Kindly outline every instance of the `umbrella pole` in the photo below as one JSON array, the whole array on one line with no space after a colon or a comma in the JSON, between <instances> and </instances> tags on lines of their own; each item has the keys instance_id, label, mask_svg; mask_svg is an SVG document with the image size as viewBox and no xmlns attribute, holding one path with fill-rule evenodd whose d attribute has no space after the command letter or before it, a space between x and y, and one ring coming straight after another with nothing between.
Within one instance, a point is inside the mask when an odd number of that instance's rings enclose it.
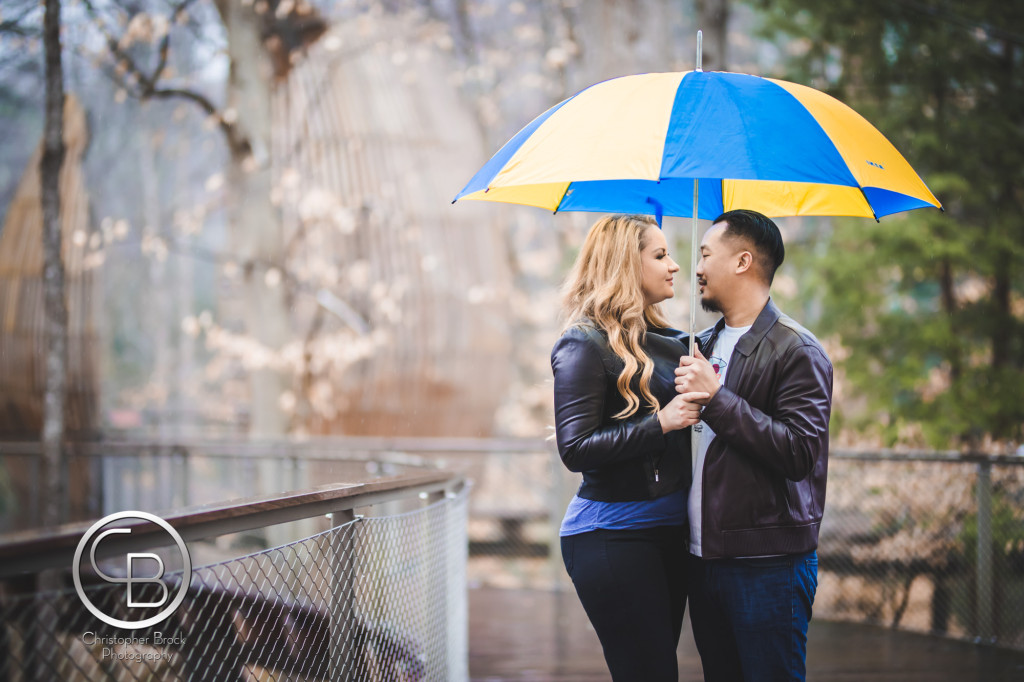
<instances>
[{"instance_id":1,"label":"umbrella pole","mask_svg":"<svg viewBox=\"0 0 1024 682\"><path fill-rule=\"evenodd\" d=\"M690 271L690 290L689 321L689 355L694 356L697 294L696 276L695 271L698 252L697 245L698 223L698 179L694 178L693 204L690 240L691 244Z\"/></svg>"},{"instance_id":2,"label":"umbrella pole","mask_svg":"<svg viewBox=\"0 0 1024 682\"><path fill-rule=\"evenodd\" d=\"M698 225L698 197L699 179L694 177L691 230L690 287L691 293L689 311L689 356L694 357L697 295L696 264L698 253L697 243ZM691 465L692 475L696 475L697 460L701 437L700 431L691 427ZM702 72L702 31L697 31L696 72Z\"/></svg>"},{"instance_id":3,"label":"umbrella pole","mask_svg":"<svg viewBox=\"0 0 1024 682\"><path fill-rule=\"evenodd\" d=\"M691 292L689 326L689 356L694 356L695 338L696 279L695 267L698 250L697 245L698 201L698 179L694 177L691 234L690 283ZM702 72L702 30L697 30L696 47L695 72Z\"/></svg>"},{"instance_id":4,"label":"umbrella pole","mask_svg":"<svg viewBox=\"0 0 1024 682\"><path fill-rule=\"evenodd\" d=\"M698 252L697 246L698 220L698 184L699 180L695 177L694 182L691 231L690 286L691 293L689 311L689 356L694 357L695 339L695 332L697 296L696 263ZM696 466L701 437L700 432L695 428L691 428L691 461L692 473L696 475Z\"/></svg>"}]
</instances>

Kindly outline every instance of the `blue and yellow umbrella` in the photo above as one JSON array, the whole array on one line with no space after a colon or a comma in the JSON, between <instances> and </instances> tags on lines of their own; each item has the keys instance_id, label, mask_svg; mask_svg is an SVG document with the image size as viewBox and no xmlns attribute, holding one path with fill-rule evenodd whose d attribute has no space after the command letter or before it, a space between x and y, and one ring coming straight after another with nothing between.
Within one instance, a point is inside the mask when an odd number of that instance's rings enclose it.
<instances>
[{"instance_id":1,"label":"blue and yellow umbrella","mask_svg":"<svg viewBox=\"0 0 1024 682\"><path fill-rule=\"evenodd\" d=\"M527 205L555 211L619 212L694 217L694 184L697 180L698 218L709 219L734 208L752 209L770 216L863 216L877 219L893 213L940 204L896 148L865 119L837 99L807 86L745 74L695 71L682 73L653 73L622 77L595 84L546 111L515 135L477 174L455 198Z\"/></svg>"},{"instance_id":2,"label":"blue and yellow umbrella","mask_svg":"<svg viewBox=\"0 0 1024 682\"><path fill-rule=\"evenodd\" d=\"M940 203L894 146L864 118L835 98L811 88L789 82L730 72L703 72L700 68L700 35L698 31L697 70L689 72L653 73L621 77L592 85L545 112L520 131L482 167L455 199L480 200L535 206L556 212L567 211L650 214L661 224L663 215L692 217L691 248L690 354L692 350L697 290L692 284L696 258L698 218L711 220L729 209L751 209L769 216L858 216L878 219L893 213L931 206L942 209Z\"/></svg>"}]
</instances>

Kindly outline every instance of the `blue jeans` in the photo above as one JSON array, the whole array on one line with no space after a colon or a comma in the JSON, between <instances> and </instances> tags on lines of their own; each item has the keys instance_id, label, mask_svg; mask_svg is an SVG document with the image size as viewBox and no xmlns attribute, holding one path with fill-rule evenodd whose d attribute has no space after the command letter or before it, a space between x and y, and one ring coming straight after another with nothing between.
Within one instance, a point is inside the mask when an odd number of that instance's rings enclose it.
<instances>
[{"instance_id":1,"label":"blue jeans","mask_svg":"<svg viewBox=\"0 0 1024 682\"><path fill-rule=\"evenodd\" d=\"M695 641L701 657L705 682L779 682L805 679L807 632L817 585L817 555L814 551L805 554L753 559L704 560L691 554L688 565L688 581L691 623Z\"/></svg>"}]
</instances>

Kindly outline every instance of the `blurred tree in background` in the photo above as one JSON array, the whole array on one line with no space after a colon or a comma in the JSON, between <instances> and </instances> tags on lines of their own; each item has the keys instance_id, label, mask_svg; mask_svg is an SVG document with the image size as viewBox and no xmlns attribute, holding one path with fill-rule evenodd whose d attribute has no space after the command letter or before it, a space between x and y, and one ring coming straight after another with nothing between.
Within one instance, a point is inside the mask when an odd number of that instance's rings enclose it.
<instances>
[{"instance_id":1,"label":"blurred tree in background","mask_svg":"<svg viewBox=\"0 0 1024 682\"><path fill-rule=\"evenodd\" d=\"M43 66L41 37L43 8L40 3L29 0L9 0L0 11L0 115L7 129L15 129L23 132L17 135L0 135L0 205L0 215L10 202L19 177L42 132L43 118L40 114L43 106Z\"/></svg>"},{"instance_id":2,"label":"blurred tree in background","mask_svg":"<svg viewBox=\"0 0 1024 682\"><path fill-rule=\"evenodd\" d=\"M851 410L849 401L839 401L833 425L871 434L889 444L983 447L1021 439L1024 422L1024 5L990 0L967 3L903 0L836 0L825 4L811 0L756 0L766 14L764 33L784 51L788 70L783 76L832 93L872 121L903 153L943 203L946 213L920 210L874 223L839 219L812 239L816 254L806 271L805 292L821 299L822 318L815 328L822 336L838 336L842 349L835 360L867 409Z\"/></svg>"},{"instance_id":3,"label":"blurred tree in background","mask_svg":"<svg viewBox=\"0 0 1024 682\"><path fill-rule=\"evenodd\" d=\"M232 249L242 268L245 328L255 343L270 355L277 354L290 338L288 309L290 280L283 259L285 240L278 213L271 201L272 175L270 152L272 132L271 99L275 86L288 76L293 54L316 40L326 29L326 25L309 3L273 0L257 4L220 0L214 4L222 26L212 28L211 16L200 13L198 22L190 12L195 0L182 0L169 8L104 4L82 1L89 17L106 44L106 52L98 55L98 60L122 92L144 102L151 100L179 100L193 103L222 131L228 151L227 188L230 195L227 214ZM201 31L223 31L229 70L223 106L203 91L183 83L171 61L172 33L182 45L182 29L191 23ZM254 366L250 371L253 432L262 435L283 435L287 430L287 417L277 403L289 384L287 375L269 362ZM153 209L145 218L152 229L162 222ZM283 279L283 286L272 283Z\"/></svg>"},{"instance_id":4,"label":"blurred tree in background","mask_svg":"<svg viewBox=\"0 0 1024 682\"><path fill-rule=\"evenodd\" d=\"M692 69L696 28L705 28L705 67L783 77L831 92L860 112L892 140L944 203L947 212L917 211L882 222L800 219L784 225L792 248L776 293L790 312L830 342L842 374L834 423L839 433L858 433L889 443L944 445L1018 439L1024 414L1024 275L1021 271L1022 137L1022 9L988 0L964 6L922 1L813 3L808 0L696 0L692 2L583 0L353 0L264 3L144 0L136 3L89 0L64 8L68 89L82 96L94 130L86 166L96 223L87 238L91 265L104 271L104 402L112 424L143 412L162 426L216 414L219 423L257 422L275 433L285 429L277 397L303 393L307 373L273 377L263 392L249 382L249 368L210 343L209 330L225 330L261 349L323 336L293 319L302 272L283 259L280 208L268 199L282 183L267 179L267 101L304 57L302 47L322 30L345 26L388 55L398 74L427 48L443 55L446 82L475 122L458 129L465 146L493 151L538 113L593 82L629 73ZM500 307L509 325L514 368L495 421L497 433L536 436L551 421L548 352L557 332L557 285L594 216L508 208L489 212L500 226L513 287ZM41 130L40 7L29 0L9 0L0 11L0 111L17 134L0 138L0 214ZM354 59L338 34L316 59ZM680 287L669 311L673 319L685 320L686 287ZM672 220L665 224L677 250L687 248ZM341 252L329 255L344 274ZM447 121L460 120L448 103ZM445 215L467 216L458 205Z\"/></svg>"},{"instance_id":5,"label":"blurred tree in background","mask_svg":"<svg viewBox=\"0 0 1024 682\"><path fill-rule=\"evenodd\" d=\"M306 403L329 404L330 392L321 391L314 402L305 395L312 385L359 393L359 378L312 375L319 358L289 352L298 345L308 350L335 330L336 316L303 316L311 295L308 267L294 255L320 235L307 224L285 239L281 215L324 201L360 221L367 207L323 190L324 178L298 176L290 164L310 146L300 144L275 160L269 148L283 129L270 126L266 108L273 97L281 103L293 67L307 65L306 46L313 41L319 62L336 74L372 52L387 55L391 70L365 93L342 96L369 103L429 83L447 126L474 161L457 166L462 180L527 121L556 102L599 80L635 72L693 68L696 11L718 27L705 39L706 63L755 71L750 41L734 45L729 53L711 35L726 36L726 26L749 26L751 11L728 11L728 0L707 0L699 5L642 0L627 4L610 0L418 0L311 2L236 2L201 0L85 0L65 6L64 43L68 91L80 96L90 122L90 147L83 163L94 219L80 237L87 267L103 274L99 326L103 331L102 401L108 427L145 428L166 437L193 425L270 434L300 429ZM497 225L477 230L496 234L515 284L506 292L499 272L490 276L514 350L512 379L502 392L503 408L493 418L497 433L537 435L550 423L549 351L557 330L558 283L593 216L509 209L486 212ZM0 215L5 212L41 128L40 7L30 0L12 0L0 8L0 105L14 134L0 140ZM351 259L361 268L391 256L363 254L369 233L362 223L350 246L322 254L338 273L329 288L342 305L358 310L360 293L344 288ZM446 205L459 186L452 182L430 196L447 211L439 223L470 219L471 209ZM383 168L377 164L359 178L374 204L395 207L375 176ZM427 52L439 55L437 73L404 82ZM413 265L426 259L433 269L469 267L408 249ZM414 237L417 221L406 216L392 233L399 245ZM370 285L397 290L399 278L374 269ZM470 112L477 125L461 126L461 110ZM362 134L378 140L384 121ZM325 28L336 32L324 45L318 38ZM270 364L287 366L284 372L262 371ZM354 158L363 140L349 140ZM353 371L375 362L363 357ZM481 289L468 290L482 305ZM274 204L286 193L291 204ZM750 34L742 27L731 38Z\"/></svg>"}]
</instances>

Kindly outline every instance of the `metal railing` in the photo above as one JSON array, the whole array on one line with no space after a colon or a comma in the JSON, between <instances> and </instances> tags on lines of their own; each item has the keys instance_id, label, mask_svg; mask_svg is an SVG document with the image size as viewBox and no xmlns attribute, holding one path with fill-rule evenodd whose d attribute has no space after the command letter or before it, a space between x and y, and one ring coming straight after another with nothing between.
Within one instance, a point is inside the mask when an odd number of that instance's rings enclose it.
<instances>
[{"instance_id":1,"label":"metal railing","mask_svg":"<svg viewBox=\"0 0 1024 682\"><path fill-rule=\"evenodd\" d=\"M295 441L248 442L235 440L109 441L76 444L69 452L69 469L75 482L69 512L72 518L95 518L126 509L159 512L234 498L275 494L339 480L364 480L430 469L458 472L474 482L469 511L470 585L552 588L564 571L557 550L557 524L575 484L554 453L552 442L535 439L440 439L337 437ZM41 477L38 443L0 443L0 501L6 486L11 504L0 504L0 531L38 527L42 512L38 481ZM265 548L309 533L282 532L279 527L249 532L235 543Z\"/></svg>"},{"instance_id":2,"label":"metal railing","mask_svg":"<svg viewBox=\"0 0 1024 682\"><path fill-rule=\"evenodd\" d=\"M819 584L814 608L815 618L860 622L1024 649L1024 456L950 452L900 451L859 451L834 449L831 453L826 508L821 532ZM560 518L580 479L565 470L547 442L533 441L530 449L497 451L477 473L470 513L470 584L533 589L572 589L559 555L557 537Z\"/></svg>"},{"instance_id":3,"label":"metal railing","mask_svg":"<svg viewBox=\"0 0 1024 682\"><path fill-rule=\"evenodd\" d=\"M198 540L329 514L331 528L293 542L193 569L175 571L126 593L139 604L154 605L169 593L185 595L180 605L161 622L131 631L108 624L86 608L86 601L114 619L127 612L124 581L112 584L83 569L83 593L69 588L37 590L34 575L46 576L46 584L66 582L77 545L87 531L87 524L8 536L0 544L0 679L11 680L458 680L468 678L466 614L466 515L468 488L460 475L438 471L425 471L359 483L339 484L168 514L164 518L195 551ZM169 544L169 535L137 519L103 542L104 554L123 559L127 552ZM386 507L384 514L360 514L372 508ZM105 576L117 576L116 570L103 565Z\"/></svg>"},{"instance_id":4,"label":"metal railing","mask_svg":"<svg viewBox=\"0 0 1024 682\"><path fill-rule=\"evenodd\" d=\"M838 451L831 456L825 516L821 533L819 586L815 606L815 616L863 622L951 636L1024 649L1024 457L948 452L872 452Z\"/></svg>"},{"instance_id":5,"label":"metal railing","mask_svg":"<svg viewBox=\"0 0 1024 682\"><path fill-rule=\"evenodd\" d=\"M1024 457L944 452L912 452L832 450L826 508L821 536L819 585L815 605L815 618L864 622L1024 649ZM171 457L192 476L221 468L229 479L258 481L270 471L270 480L315 483L319 474L358 470L368 477L438 465L474 481L468 504L468 585L553 590L572 589L561 563L557 537L559 521L580 479L563 468L550 442L541 440L393 439L340 438L288 446L270 463L263 456L276 451L271 446L245 446L212 442L149 447L145 456L132 460L128 444L121 450L96 446L90 456L97 462L120 458L120 487L138 489L170 466ZM0 463L9 450L0 444Z\"/></svg>"}]
</instances>

